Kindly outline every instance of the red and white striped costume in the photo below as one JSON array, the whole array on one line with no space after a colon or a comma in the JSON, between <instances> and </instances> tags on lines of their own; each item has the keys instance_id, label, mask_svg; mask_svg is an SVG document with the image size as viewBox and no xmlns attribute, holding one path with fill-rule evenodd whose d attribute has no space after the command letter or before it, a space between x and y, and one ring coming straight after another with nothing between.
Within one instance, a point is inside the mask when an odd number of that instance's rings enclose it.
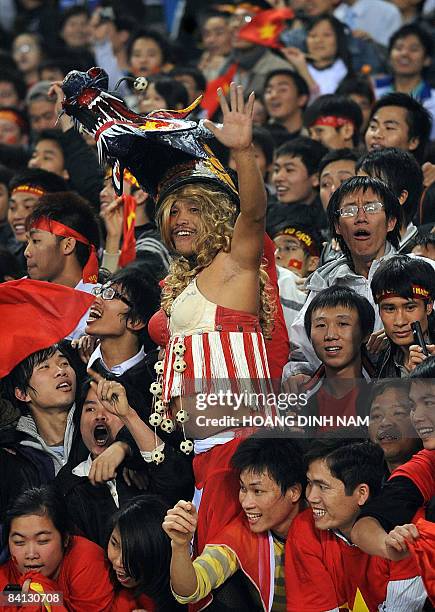
<instances>
[{"instance_id":1,"label":"red and white striped costume","mask_svg":"<svg viewBox=\"0 0 435 612\"><path fill-rule=\"evenodd\" d=\"M265 345L258 317L248 313L223 307L208 300L199 292L195 278L173 302L169 324L170 339L167 345L164 366L162 400L168 403L172 397L183 396L198 393L214 393L219 390L229 390L233 393L272 393ZM186 370L181 373L174 371L173 365L176 358L173 347L180 341L184 342L185 350L183 358L187 366Z\"/></svg>"}]
</instances>

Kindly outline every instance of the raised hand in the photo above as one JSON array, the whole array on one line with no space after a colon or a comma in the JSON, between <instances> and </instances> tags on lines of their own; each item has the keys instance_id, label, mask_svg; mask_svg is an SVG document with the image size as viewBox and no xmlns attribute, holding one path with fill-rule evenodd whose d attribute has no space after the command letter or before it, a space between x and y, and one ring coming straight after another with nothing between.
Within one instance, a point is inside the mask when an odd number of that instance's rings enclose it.
<instances>
[{"instance_id":1,"label":"raised hand","mask_svg":"<svg viewBox=\"0 0 435 612\"><path fill-rule=\"evenodd\" d=\"M132 410L128 403L125 389L122 384L114 381L110 381L91 369L86 370L91 379L91 387L95 392L98 399L107 411L116 416L122 419L126 418Z\"/></svg>"},{"instance_id":2,"label":"raised hand","mask_svg":"<svg viewBox=\"0 0 435 612\"><path fill-rule=\"evenodd\" d=\"M171 539L174 544L182 546L189 544L195 532L197 524L198 518L197 512L195 506L190 502L180 500L173 509L168 510L162 526L163 529Z\"/></svg>"},{"instance_id":3,"label":"raised hand","mask_svg":"<svg viewBox=\"0 0 435 612\"><path fill-rule=\"evenodd\" d=\"M223 115L223 123L221 127L208 120L204 120L204 124L222 144L236 151L240 151L249 148L252 142L252 121L255 96L253 92L250 95L247 102L245 104L243 87L237 85L233 82L230 86L230 97L229 105L221 88L218 89L218 93L220 105Z\"/></svg>"},{"instance_id":4,"label":"raised hand","mask_svg":"<svg viewBox=\"0 0 435 612\"><path fill-rule=\"evenodd\" d=\"M406 524L401 526L397 526L389 532L385 539L385 543L389 560L398 561L408 556L409 552L408 544L415 542L420 536L418 529L414 524Z\"/></svg>"}]
</instances>

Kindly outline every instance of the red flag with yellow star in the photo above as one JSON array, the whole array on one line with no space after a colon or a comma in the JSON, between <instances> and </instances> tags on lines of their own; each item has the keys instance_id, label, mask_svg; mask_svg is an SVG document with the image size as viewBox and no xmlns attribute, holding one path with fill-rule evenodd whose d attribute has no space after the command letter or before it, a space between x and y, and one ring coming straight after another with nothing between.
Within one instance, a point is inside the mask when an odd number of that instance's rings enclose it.
<instances>
[{"instance_id":1,"label":"red flag with yellow star","mask_svg":"<svg viewBox=\"0 0 435 612\"><path fill-rule=\"evenodd\" d=\"M294 13L292 9L288 8L280 8L261 11L252 18L252 21L240 29L238 36L242 39L260 45L278 49L284 46L279 40L279 36L285 28L285 22L294 18Z\"/></svg>"},{"instance_id":2,"label":"red flag with yellow star","mask_svg":"<svg viewBox=\"0 0 435 612\"><path fill-rule=\"evenodd\" d=\"M136 199L130 195L122 195L123 205L123 240L119 262L119 267L125 267L127 264L136 259L136 248L135 229L136 207Z\"/></svg>"},{"instance_id":3,"label":"red flag with yellow star","mask_svg":"<svg viewBox=\"0 0 435 612\"><path fill-rule=\"evenodd\" d=\"M238 67L236 63L232 63L227 70L225 74L220 76L213 80L208 82L204 95L202 99L201 106L207 113L207 118L211 119L219 106L219 102L217 94L217 89L221 87L225 95L227 94L230 84L233 79Z\"/></svg>"}]
</instances>

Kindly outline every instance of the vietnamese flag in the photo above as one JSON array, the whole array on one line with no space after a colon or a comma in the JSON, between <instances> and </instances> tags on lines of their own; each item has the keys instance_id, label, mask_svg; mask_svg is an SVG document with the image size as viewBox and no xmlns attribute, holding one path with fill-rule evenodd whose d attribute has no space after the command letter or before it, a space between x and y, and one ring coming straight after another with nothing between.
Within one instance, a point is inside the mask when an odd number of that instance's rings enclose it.
<instances>
[{"instance_id":1,"label":"vietnamese flag","mask_svg":"<svg viewBox=\"0 0 435 612\"><path fill-rule=\"evenodd\" d=\"M285 22L294 18L294 11L289 8L282 8L278 9L273 9L262 11L256 14L248 24L242 27L239 31L239 38L256 44L279 49L285 46L279 41L279 36L285 28Z\"/></svg>"},{"instance_id":2,"label":"vietnamese flag","mask_svg":"<svg viewBox=\"0 0 435 612\"><path fill-rule=\"evenodd\" d=\"M213 80L208 82L204 95L202 99L201 106L207 113L207 118L211 119L219 107L219 102L217 94L217 89L221 87L225 95L226 95L229 90L229 86L233 79L238 67L237 63L232 63L227 70L225 74L220 76Z\"/></svg>"},{"instance_id":3,"label":"vietnamese flag","mask_svg":"<svg viewBox=\"0 0 435 612\"><path fill-rule=\"evenodd\" d=\"M136 207L136 199L130 195L122 195L123 207L123 240L119 262L119 267L124 267L128 264L136 259L136 250L135 229Z\"/></svg>"},{"instance_id":4,"label":"vietnamese flag","mask_svg":"<svg viewBox=\"0 0 435 612\"><path fill-rule=\"evenodd\" d=\"M54 283L27 279L21 279L0 284L0 336L2 340L0 358L0 378L4 377L18 364L34 352L47 348L63 339L75 329L81 319L95 299L92 294Z\"/></svg>"}]
</instances>

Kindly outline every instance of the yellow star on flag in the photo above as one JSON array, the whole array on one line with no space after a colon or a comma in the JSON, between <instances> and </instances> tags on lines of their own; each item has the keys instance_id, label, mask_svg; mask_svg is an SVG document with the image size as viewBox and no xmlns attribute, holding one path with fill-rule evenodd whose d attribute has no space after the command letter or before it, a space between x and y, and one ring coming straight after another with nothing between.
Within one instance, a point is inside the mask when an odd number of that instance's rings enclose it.
<instances>
[{"instance_id":1,"label":"yellow star on flag","mask_svg":"<svg viewBox=\"0 0 435 612\"><path fill-rule=\"evenodd\" d=\"M276 31L277 26L276 25L272 23L268 23L268 24L263 25L258 31L260 39L265 40L269 39L274 38Z\"/></svg>"}]
</instances>

